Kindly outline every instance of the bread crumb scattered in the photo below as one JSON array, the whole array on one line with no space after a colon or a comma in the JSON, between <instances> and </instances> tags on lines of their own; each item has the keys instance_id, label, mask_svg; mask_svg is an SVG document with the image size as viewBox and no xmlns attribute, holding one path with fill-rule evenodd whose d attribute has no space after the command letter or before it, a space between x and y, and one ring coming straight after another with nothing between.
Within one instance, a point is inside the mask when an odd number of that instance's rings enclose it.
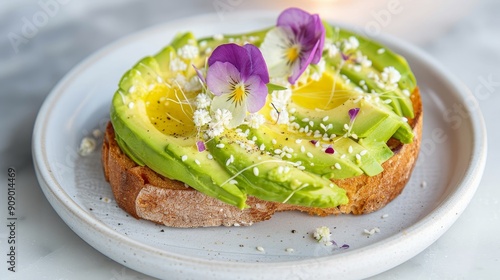
<instances>
[{"instance_id":1,"label":"bread crumb scattered","mask_svg":"<svg viewBox=\"0 0 500 280\"><path fill-rule=\"evenodd\" d=\"M289 253L290 253L294 252L294 249L292 248L286 248L285 251Z\"/></svg>"}]
</instances>

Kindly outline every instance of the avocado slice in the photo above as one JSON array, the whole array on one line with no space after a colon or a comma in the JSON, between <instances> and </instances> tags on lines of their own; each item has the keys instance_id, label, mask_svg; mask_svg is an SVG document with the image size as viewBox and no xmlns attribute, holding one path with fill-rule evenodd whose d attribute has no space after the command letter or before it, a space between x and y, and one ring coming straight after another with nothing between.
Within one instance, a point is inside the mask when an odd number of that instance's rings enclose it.
<instances>
[{"instance_id":1,"label":"avocado slice","mask_svg":"<svg viewBox=\"0 0 500 280\"><path fill-rule=\"evenodd\" d=\"M349 202L345 190L337 186L327 179L315 174L305 171L293 162L277 158L267 153L260 151L258 147L247 139L237 135L233 132L229 132L206 143L217 162L233 175L232 180L236 181L238 186L251 195L264 200L305 206L324 207L334 207Z\"/></svg>"}]
</instances>

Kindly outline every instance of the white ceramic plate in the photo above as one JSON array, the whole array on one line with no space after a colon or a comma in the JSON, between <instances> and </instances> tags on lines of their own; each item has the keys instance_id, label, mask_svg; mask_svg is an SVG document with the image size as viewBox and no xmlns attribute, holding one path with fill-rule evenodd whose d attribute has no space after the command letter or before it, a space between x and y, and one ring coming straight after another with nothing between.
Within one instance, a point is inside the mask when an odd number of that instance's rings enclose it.
<instances>
[{"instance_id":1,"label":"white ceramic plate","mask_svg":"<svg viewBox=\"0 0 500 280\"><path fill-rule=\"evenodd\" d=\"M63 220L82 238L92 246L119 263L146 274L161 278L253 278L277 279L282 278L360 278L376 274L391 268L416 255L440 237L460 215L474 194L483 171L486 154L486 138L484 124L477 104L469 91L430 57L416 48L392 38L382 37L378 39L406 57L414 70L421 88L425 111L422 149L417 166L408 185L398 198L378 212L363 216L313 217L299 213L279 213L270 220L249 227L185 229L168 228L130 217L116 205L109 187L104 179L98 150L86 158L76 154L81 140L95 129L103 129L108 117L110 101L122 74L143 56L157 53L178 31L190 29L198 36L248 31L274 24L276 14L255 16L252 12L226 15L223 20L215 15L199 16L162 25L130 36L98 52L73 69L57 86L48 97L38 115L33 137L33 153L38 179L46 197ZM330 227L333 240L340 246L347 244L350 249L342 249L335 246L326 247L314 241L311 235L315 228L323 225ZM363 231L379 227L380 232L368 237ZM256 251L256 246L262 246L266 252ZM287 252L286 248L293 248L294 252Z\"/></svg>"}]
</instances>

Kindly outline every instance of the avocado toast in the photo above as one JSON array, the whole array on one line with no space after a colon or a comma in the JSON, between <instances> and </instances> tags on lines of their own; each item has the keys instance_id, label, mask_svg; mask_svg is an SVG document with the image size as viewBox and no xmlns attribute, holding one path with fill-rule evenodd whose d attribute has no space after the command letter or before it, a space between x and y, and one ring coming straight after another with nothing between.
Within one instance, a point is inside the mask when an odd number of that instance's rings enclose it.
<instances>
[{"instance_id":1,"label":"avocado toast","mask_svg":"<svg viewBox=\"0 0 500 280\"><path fill-rule=\"evenodd\" d=\"M409 179L418 154L422 121L422 104L414 76L403 58L373 41L320 21L319 17L292 7L281 14L275 27L239 35L220 35L198 39L191 33L179 34L169 45L154 56L144 58L123 76L111 105L111 121L107 128L102 157L106 177L120 206L134 216L170 226L182 227L247 225L270 218L277 211L298 210L321 216L342 213L364 214L374 211L386 205L400 193Z\"/></svg>"}]
</instances>

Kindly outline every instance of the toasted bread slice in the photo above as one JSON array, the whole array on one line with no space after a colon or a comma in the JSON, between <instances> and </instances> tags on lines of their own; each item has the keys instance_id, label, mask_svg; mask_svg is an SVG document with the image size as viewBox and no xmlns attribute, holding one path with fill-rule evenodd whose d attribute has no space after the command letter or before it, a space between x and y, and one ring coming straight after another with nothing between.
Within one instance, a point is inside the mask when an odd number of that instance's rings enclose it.
<instances>
[{"instance_id":1,"label":"toasted bread slice","mask_svg":"<svg viewBox=\"0 0 500 280\"><path fill-rule=\"evenodd\" d=\"M414 139L412 143L404 145L392 139L389 144L394 153L392 157L382 164L384 171L376 176L370 177L365 175L339 180L332 180L339 186L346 189L349 200L348 204L333 208L315 208L265 201L249 196L247 203L250 207L243 210L197 191L179 181L171 180L156 173L146 166L139 166L122 152L115 139L115 133L110 122L107 127L102 150L102 160L106 179L110 184L116 200L119 206L134 217L151 221L173 227L195 227L251 225L256 222L267 220L276 212L283 211L301 211L314 215L325 216L333 214L365 214L378 210L386 205L401 193L408 181L416 162L420 146L423 118L422 104L418 87L412 94L412 99L415 115L409 122L414 131Z\"/></svg>"}]
</instances>

